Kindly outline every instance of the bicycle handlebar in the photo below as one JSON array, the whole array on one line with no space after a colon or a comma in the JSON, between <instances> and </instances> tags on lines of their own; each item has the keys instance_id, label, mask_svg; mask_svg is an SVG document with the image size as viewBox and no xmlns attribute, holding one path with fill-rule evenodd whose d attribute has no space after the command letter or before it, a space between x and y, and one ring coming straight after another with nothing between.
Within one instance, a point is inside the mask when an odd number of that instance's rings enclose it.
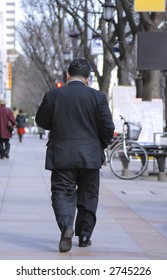
<instances>
[{"instance_id":1,"label":"bicycle handlebar","mask_svg":"<svg viewBox=\"0 0 167 280\"><path fill-rule=\"evenodd\" d=\"M122 121L123 119L125 124L126 122L127 124L127 122L123 116L121 115L119 115Z\"/></svg>"},{"instance_id":2,"label":"bicycle handlebar","mask_svg":"<svg viewBox=\"0 0 167 280\"><path fill-rule=\"evenodd\" d=\"M126 119L121 115L119 115L122 121L123 119L124 123L124 124L128 126L131 122L126 121ZM140 123L132 123L138 126L142 127Z\"/></svg>"}]
</instances>

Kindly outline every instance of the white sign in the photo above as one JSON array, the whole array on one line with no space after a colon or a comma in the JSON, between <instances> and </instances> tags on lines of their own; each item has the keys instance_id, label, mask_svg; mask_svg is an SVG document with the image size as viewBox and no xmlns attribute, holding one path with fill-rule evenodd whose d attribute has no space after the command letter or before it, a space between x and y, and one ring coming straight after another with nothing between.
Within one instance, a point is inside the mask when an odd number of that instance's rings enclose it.
<instances>
[{"instance_id":1,"label":"white sign","mask_svg":"<svg viewBox=\"0 0 167 280\"><path fill-rule=\"evenodd\" d=\"M95 37L97 38L93 38L91 44L92 42L91 47L91 53L94 55L103 54L103 45L102 41L100 37Z\"/></svg>"}]
</instances>

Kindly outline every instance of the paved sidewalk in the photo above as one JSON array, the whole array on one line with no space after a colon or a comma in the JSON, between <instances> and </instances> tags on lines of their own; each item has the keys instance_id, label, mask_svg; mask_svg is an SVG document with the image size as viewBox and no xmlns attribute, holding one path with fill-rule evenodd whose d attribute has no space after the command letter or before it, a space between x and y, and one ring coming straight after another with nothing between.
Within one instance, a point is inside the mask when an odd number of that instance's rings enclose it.
<instances>
[{"instance_id":1,"label":"paved sidewalk","mask_svg":"<svg viewBox=\"0 0 167 280\"><path fill-rule=\"evenodd\" d=\"M11 141L11 151L9 159L0 160L0 260L15 260L19 259L26 260L67 260L82 260L80 259L105 260L109 259L118 260L146 260L150 259L167 260L167 182L157 182L156 177L140 178L129 181L120 180L113 175L107 166L103 167L101 171L101 184L96 226L92 238L92 246L85 248L79 248L77 238L73 237L73 247L71 251L67 253L59 253L58 248L60 233L56 224L50 200L50 172L44 169L44 164L46 139L40 140L38 135L25 135L22 143L19 143L16 135Z\"/></svg>"}]
</instances>

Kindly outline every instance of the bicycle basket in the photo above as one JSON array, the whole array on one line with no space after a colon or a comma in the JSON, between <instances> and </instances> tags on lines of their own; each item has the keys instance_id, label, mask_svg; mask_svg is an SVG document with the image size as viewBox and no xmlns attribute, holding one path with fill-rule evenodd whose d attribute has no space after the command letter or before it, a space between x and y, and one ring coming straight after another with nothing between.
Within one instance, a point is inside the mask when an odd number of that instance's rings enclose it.
<instances>
[{"instance_id":1,"label":"bicycle basket","mask_svg":"<svg viewBox=\"0 0 167 280\"><path fill-rule=\"evenodd\" d=\"M140 133L142 129L142 128L141 124L137 123L128 122L127 125L127 139L132 140L138 140Z\"/></svg>"}]
</instances>

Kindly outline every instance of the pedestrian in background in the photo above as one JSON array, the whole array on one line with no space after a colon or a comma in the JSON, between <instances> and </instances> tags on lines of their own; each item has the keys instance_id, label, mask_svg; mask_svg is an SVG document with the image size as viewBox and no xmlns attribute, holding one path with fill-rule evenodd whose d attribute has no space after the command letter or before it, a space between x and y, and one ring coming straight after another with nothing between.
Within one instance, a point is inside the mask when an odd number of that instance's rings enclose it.
<instances>
[{"instance_id":1,"label":"pedestrian in background","mask_svg":"<svg viewBox=\"0 0 167 280\"><path fill-rule=\"evenodd\" d=\"M13 126L16 124L14 116L12 110L8 108L6 108L6 104L5 100L0 100L0 156L2 159L5 158L9 158L10 144L9 142L11 137L12 137L12 132L7 128L8 124L8 121L10 121Z\"/></svg>"},{"instance_id":2,"label":"pedestrian in background","mask_svg":"<svg viewBox=\"0 0 167 280\"><path fill-rule=\"evenodd\" d=\"M38 130L39 138L42 139L44 134L45 134L45 130L41 127L38 126Z\"/></svg>"},{"instance_id":3,"label":"pedestrian in background","mask_svg":"<svg viewBox=\"0 0 167 280\"><path fill-rule=\"evenodd\" d=\"M72 246L73 226L76 208L77 212L75 223L75 235L79 237L79 247L86 247L92 244L90 239L96 223L96 212L98 203L99 189L99 171L105 159L104 150L108 145L113 137L114 129L114 125L105 94L88 86L88 80L90 73L90 66L86 60L82 59L76 59L71 62L68 68L67 78L67 82L65 86L48 91L45 95L36 115L36 120L37 124L47 130L50 130L49 139L47 146L46 161L46 169L51 170L51 180L52 204L56 219L61 232L59 247L60 252L66 252L70 250Z\"/></svg>"},{"instance_id":4,"label":"pedestrian in background","mask_svg":"<svg viewBox=\"0 0 167 280\"><path fill-rule=\"evenodd\" d=\"M16 117L19 111L18 110L15 106L12 108L12 110L13 114L16 120ZM14 126L13 135L16 135L17 133L17 128L15 127Z\"/></svg>"},{"instance_id":5,"label":"pedestrian in background","mask_svg":"<svg viewBox=\"0 0 167 280\"><path fill-rule=\"evenodd\" d=\"M20 109L19 112L16 117L16 123L17 131L19 138L19 142L22 142L23 138L23 136L25 133L26 117L22 109Z\"/></svg>"},{"instance_id":6,"label":"pedestrian in background","mask_svg":"<svg viewBox=\"0 0 167 280\"><path fill-rule=\"evenodd\" d=\"M19 112L16 107L13 107L12 110L15 118L16 120L16 117Z\"/></svg>"}]
</instances>

